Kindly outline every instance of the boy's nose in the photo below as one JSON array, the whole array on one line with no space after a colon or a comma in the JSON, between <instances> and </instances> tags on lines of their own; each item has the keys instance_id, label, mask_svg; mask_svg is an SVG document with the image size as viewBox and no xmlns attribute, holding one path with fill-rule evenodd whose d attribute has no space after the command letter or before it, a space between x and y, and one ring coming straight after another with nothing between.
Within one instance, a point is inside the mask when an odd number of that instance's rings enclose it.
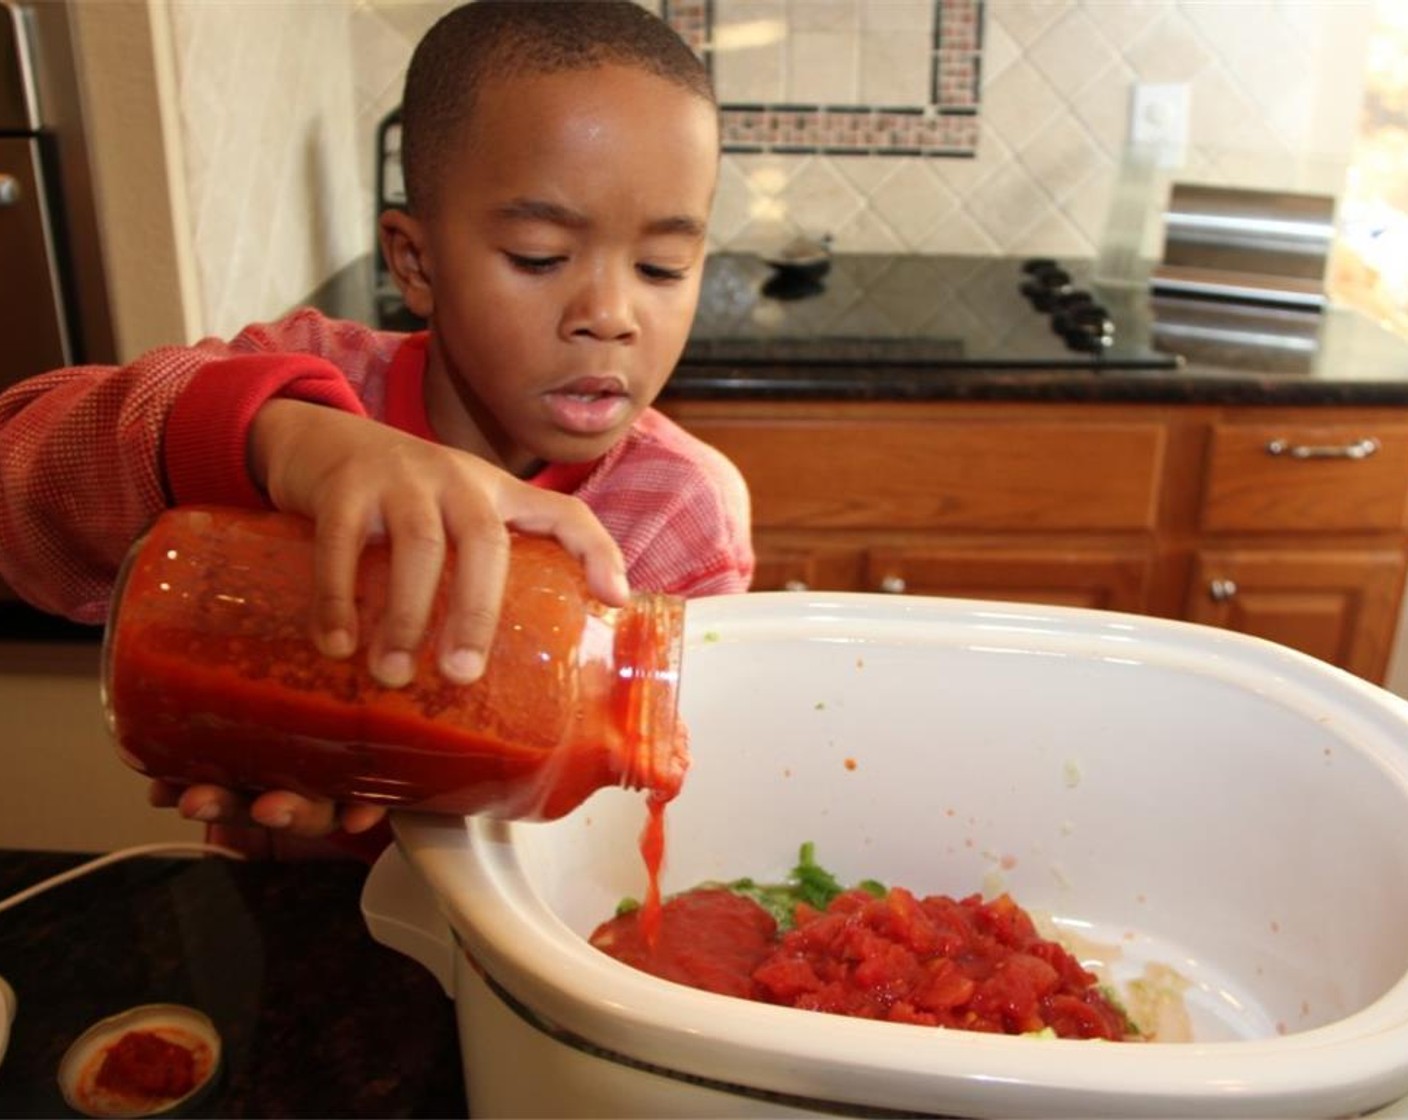
<instances>
[{"instance_id":1,"label":"boy's nose","mask_svg":"<svg viewBox=\"0 0 1408 1120\"><path fill-rule=\"evenodd\" d=\"M582 285L566 313L566 324L569 334L588 336L602 340L621 340L633 337L638 329L629 294L629 285L606 270L592 272Z\"/></svg>"}]
</instances>

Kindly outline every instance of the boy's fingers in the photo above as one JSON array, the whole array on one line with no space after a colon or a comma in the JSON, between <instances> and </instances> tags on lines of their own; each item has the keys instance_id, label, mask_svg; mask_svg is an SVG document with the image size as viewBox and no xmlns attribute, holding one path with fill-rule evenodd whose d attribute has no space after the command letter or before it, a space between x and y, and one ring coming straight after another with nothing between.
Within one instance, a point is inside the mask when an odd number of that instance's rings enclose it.
<instances>
[{"instance_id":1,"label":"boy's fingers","mask_svg":"<svg viewBox=\"0 0 1408 1120\"><path fill-rule=\"evenodd\" d=\"M157 779L152 779L148 785L148 802L151 807L160 808L173 808L177 806L184 787L179 786Z\"/></svg>"},{"instance_id":2,"label":"boy's fingers","mask_svg":"<svg viewBox=\"0 0 1408 1120\"><path fill-rule=\"evenodd\" d=\"M320 517L317 526L314 553L314 585L313 626L315 642L325 656L341 659L353 655L359 639L355 595L357 570L368 527L351 519Z\"/></svg>"},{"instance_id":3,"label":"boy's fingers","mask_svg":"<svg viewBox=\"0 0 1408 1120\"><path fill-rule=\"evenodd\" d=\"M181 790L175 804L182 816L188 819L206 823L237 824L248 824L248 803L243 797L231 790L210 784L196 784Z\"/></svg>"},{"instance_id":4,"label":"boy's fingers","mask_svg":"<svg viewBox=\"0 0 1408 1120\"><path fill-rule=\"evenodd\" d=\"M384 613L371 640L369 668L376 680L389 687L400 687L410 682L415 672L417 651L422 643L438 588L446 554L445 526L438 508L430 505L407 505L385 509L384 514L390 551L390 563Z\"/></svg>"},{"instance_id":5,"label":"boy's fingers","mask_svg":"<svg viewBox=\"0 0 1408 1120\"><path fill-rule=\"evenodd\" d=\"M368 831L384 819L387 812L383 807L359 804L341 806L339 810L339 819L343 831L349 834L356 834Z\"/></svg>"},{"instance_id":6,"label":"boy's fingers","mask_svg":"<svg viewBox=\"0 0 1408 1120\"><path fill-rule=\"evenodd\" d=\"M508 534L498 518L487 519L470 514L452 515L447 526L456 545L455 564L449 576L446 612L440 632L437 653L440 672L449 680L462 684L472 683L482 675L497 626L508 572L510 554Z\"/></svg>"},{"instance_id":7,"label":"boy's fingers","mask_svg":"<svg viewBox=\"0 0 1408 1120\"><path fill-rule=\"evenodd\" d=\"M526 532L553 536L583 565L589 588L596 597L609 605L620 606L627 602L630 592L624 561L618 545L588 506L576 498L525 487L504 512L505 519L516 528Z\"/></svg>"},{"instance_id":8,"label":"boy's fingers","mask_svg":"<svg viewBox=\"0 0 1408 1120\"><path fill-rule=\"evenodd\" d=\"M176 807L186 818L220 826L239 827L257 826L306 838L322 837L340 826L348 833L365 832L378 824L386 815L385 808L368 805L338 805L334 802L308 798L286 791L272 791L261 794L251 802L236 792L217 786L206 784L182 787L154 779L148 787L148 802L159 808Z\"/></svg>"},{"instance_id":9,"label":"boy's fingers","mask_svg":"<svg viewBox=\"0 0 1408 1120\"><path fill-rule=\"evenodd\" d=\"M333 801L307 798L287 791L271 791L259 795L250 806L249 817L256 824L269 829L307 838L322 837L337 828L337 805Z\"/></svg>"}]
</instances>

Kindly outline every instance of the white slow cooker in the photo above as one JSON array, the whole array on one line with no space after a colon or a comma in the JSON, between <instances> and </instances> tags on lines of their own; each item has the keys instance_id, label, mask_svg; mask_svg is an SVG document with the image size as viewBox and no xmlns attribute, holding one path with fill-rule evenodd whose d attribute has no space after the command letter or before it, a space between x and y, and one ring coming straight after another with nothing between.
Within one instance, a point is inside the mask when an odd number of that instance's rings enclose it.
<instances>
[{"instance_id":1,"label":"white slow cooker","mask_svg":"<svg viewBox=\"0 0 1408 1120\"><path fill-rule=\"evenodd\" d=\"M373 935L431 967L457 1003L470 1112L478 1116L706 1116L927 1114L966 1117L1321 1117L1408 1113L1394 1102L1408 1094L1408 703L1333 667L1271 643L1193 624L1078 609L857 594L778 593L722 597L689 604L681 699L695 763L668 815L667 893L710 879L783 879L805 840L843 881L871 877L929 894L1010 893L1128 998L1157 986L1174 1027L1157 1041L1119 1044L998 1036L851 1019L731 999L658 980L599 954L584 937L646 881L636 841L646 815L641 794L604 790L563 821L528 824L404 815L394 821L398 843L371 872L362 904Z\"/></svg>"}]
</instances>

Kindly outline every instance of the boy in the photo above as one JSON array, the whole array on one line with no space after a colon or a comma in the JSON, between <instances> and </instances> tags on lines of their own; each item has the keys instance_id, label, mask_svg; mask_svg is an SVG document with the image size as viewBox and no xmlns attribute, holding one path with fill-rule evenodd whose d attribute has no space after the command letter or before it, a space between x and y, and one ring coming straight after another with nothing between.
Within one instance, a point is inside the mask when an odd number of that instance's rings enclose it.
<instances>
[{"instance_id":1,"label":"boy","mask_svg":"<svg viewBox=\"0 0 1408 1120\"><path fill-rule=\"evenodd\" d=\"M327 320L311 310L244 331L235 340L156 350L123 368L77 367L33 378L0 395L0 574L35 605L85 621L101 622L121 556L161 508L180 503L267 504L308 515L317 524L317 642L328 656L347 657L365 643L373 674L390 687L406 684L448 545L458 551L438 665L447 678L468 683L483 671L507 564L507 527L555 536L582 559L594 592L616 603L635 587L692 596L745 590L753 570L743 479L725 459L649 408L682 353L697 301L718 158L717 110L705 68L666 24L629 0L477 0L445 15L416 48L406 80L402 139L408 210L382 216L380 245L410 310L429 321L427 334L403 336ZM233 792L202 785L179 791L155 783L152 800L206 822L254 822L299 836L323 835L339 822L338 808L273 790L247 803ZM380 634L357 635L351 591L361 544L381 534L393 548L391 600ZM366 831L384 815L372 806L346 806L339 817L346 832Z\"/></svg>"}]
</instances>

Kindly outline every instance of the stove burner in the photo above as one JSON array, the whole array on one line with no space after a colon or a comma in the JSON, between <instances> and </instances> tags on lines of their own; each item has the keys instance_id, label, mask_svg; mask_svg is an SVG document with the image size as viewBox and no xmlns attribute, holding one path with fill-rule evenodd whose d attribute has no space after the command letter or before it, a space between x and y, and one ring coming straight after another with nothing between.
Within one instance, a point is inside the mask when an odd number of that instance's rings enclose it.
<instances>
[{"instance_id":1,"label":"stove burner","mask_svg":"<svg viewBox=\"0 0 1408 1120\"><path fill-rule=\"evenodd\" d=\"M1113 345L1115 338L1115 324L1108 310L1097 302L1090 292L1073 287L1071 274L1049 258L1030 258L1023 263L1022 272L1028 276L1019 289L1036 310L1049 314L1052 330L1063 339L1069 349L1097 354L1103 353Z\"/></svg>"},{"instance_id":2,"label":"stove burner","mask_svg":"<svg viewBox=\"0 0 1408 1120\"><path fill-rule=\"evenodd\" d=\"M1038 310L1050 312L1054 307L1057 299L1074 291L1069 273L1048 258L1035 258L1024 263L1023 270L1030 278L1021 285L1021 291Z\"/></svg>"}]
</instances>

